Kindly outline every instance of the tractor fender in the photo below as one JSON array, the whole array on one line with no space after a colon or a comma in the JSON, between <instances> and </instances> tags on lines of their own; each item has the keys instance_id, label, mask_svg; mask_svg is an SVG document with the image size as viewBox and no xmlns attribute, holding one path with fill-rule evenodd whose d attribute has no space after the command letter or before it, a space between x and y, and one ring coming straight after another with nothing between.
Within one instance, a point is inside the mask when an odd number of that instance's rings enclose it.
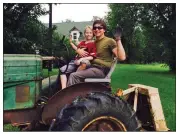
<instances>
[{"instance_id":1,"label":"tractor fender","mask_svg":"<svg viewBox=\"0 0 180 134\"><path fill-rule=\"evenodd\" d=\"M76 97L80 96L84 97L85 96L89 93L99 91L101 92L106 91L111 91L111 88L104 85L100 83L90 83L92 82L87 83L83 82L84 83L79 83L68 87L59 91L50 98L47 103L44 107L42 113L42 122L47 125L50 125L52 120L53 119L55 118L57 114L62 108L64 106L67 104L70 104Z\"/></svg>"}]
</instances>

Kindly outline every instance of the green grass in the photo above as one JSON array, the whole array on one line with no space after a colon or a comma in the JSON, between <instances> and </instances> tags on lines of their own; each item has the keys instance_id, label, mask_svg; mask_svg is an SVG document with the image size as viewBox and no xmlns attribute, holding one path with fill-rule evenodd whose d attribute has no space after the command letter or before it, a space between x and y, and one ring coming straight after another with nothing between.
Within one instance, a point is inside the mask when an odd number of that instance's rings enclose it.
<instances>
[{"instance_id":1,"label":"green grass","mask_svg":"<svg viewBox=\"0 0 180 134\"><path fill-rule=\"evenodd\" d=\"M176 89L175 84L176 78L175 74L169 72L169 68L167 67L162 67L162 64L139 65L131 64L133 65L122 64L118 64L113 74L112 75L112 82L111 84L114 92L115 90L119 88L126 89L128 88L128 84L142 84L158 88L159 90L161 102L162 104L165 117L168 128L172 130L172 131L176 131L176 107L175 103L176 99ZM48 72L46 68L43 71L43 76L46 77L48 76ZM58 69L54 69L50 74L51 75L57 74L58 73ZM10 127L8 125L7 129L3 128L8 131L12 131ZM18 131L17 128L11 128L15 131Z\"/></svg>"},{"instance_id":2,"label":"green grass","mask_svg":"<svg viewBox=\"0 0 180 134\"><path fill-rule=\"evenodd\" d=\"M5 124L3 130L6 132L15 132L20 131L20 128L10 125L12 124L7 124L6 126Z\"/></svg>"},{"instance_id":3,"label":"green grass","mask_svg":"<svg viewBox=\"0 0 180 134\"><path fill-rule=\"evenodd\" d=\"M58 74L59 70L57 69L53 69L53 70L49 72L49 74L50 76ZM43 76L44 78L48 77L48 69L43 69Z\"/></svg>"},{"instance_id":4,"label":"green grass","mask_svg":"<svg viewBox=\"0 0 180 134\"><path fill-rule=\"evenodd\" d=\"M159 90L160 97L163 108L164 113L168 128L169 128L173 131L177 130L176 129L176 88L175 86L176 78L175 74L169 72L169 68L167 67L160 67L163 66L159 64L151 65L137 65L131 64L133 65L121 64L123 65L118 64L115 70L115 71L112 76L112 83L113 90L116 90L118 88L126 89L128 88L128 84L142 84L158 88Z\"/></svg>"}]
</instances>

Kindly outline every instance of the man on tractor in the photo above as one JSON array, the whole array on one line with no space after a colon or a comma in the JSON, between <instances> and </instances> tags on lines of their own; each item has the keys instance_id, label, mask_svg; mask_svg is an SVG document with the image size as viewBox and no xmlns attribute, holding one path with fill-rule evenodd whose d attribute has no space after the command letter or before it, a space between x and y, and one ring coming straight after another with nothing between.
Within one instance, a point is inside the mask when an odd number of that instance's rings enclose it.
<instances>
[{"instance_id":1,"label":"man on tractor","mask_svg":"<svg viewBox=\"0 0 180 134\"><path fill-rule=\"evenodd\" d=\"M115 33L115 40L111 38L106 37L104 33L105 33L106 29L106 25L104 21L102 20L95 20L93 24L93 32L96 38L95 42L97 51L97 58L92 61L92 65L85 70L80 71L76 72L70 74L67 86L70 86L74 84L82 82L87 78L104 78L107 74L109 71L114 58L114 55L120 60L122 61L126 59L126 57L124 49L121 42L121 36L117 34L117 36ZM76 52L82 57L87 55L87 52L82 49L78 48Z\"/></svg>"}]
</instances>

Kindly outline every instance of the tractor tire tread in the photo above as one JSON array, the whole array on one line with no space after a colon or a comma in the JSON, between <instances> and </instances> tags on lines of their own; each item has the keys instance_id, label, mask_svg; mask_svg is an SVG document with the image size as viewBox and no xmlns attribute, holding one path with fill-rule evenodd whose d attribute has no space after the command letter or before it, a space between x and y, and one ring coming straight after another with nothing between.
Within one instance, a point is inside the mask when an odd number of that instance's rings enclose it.
<instances>
[{"instance_id":1,"label":"tractor tire tread","mask_svg":"<svg viewBox=\"0 0 180 134\"><path fill-rule=\"evenodd\" d=\"M80 97L73 102L61 111L58 113L61 113L61 116L57 116L57 118L53 126L52 126L50 131L81 131L84 126L89 122L95 118L102 116L112 116L120 120L126 127L127 131L139 131L141 127L141 125L138 120L135 113L132 109L131 105L130 105L125 101L118 97L106 92L94 92L89 94L85 97Z\"/></svg>"}]
</instances>

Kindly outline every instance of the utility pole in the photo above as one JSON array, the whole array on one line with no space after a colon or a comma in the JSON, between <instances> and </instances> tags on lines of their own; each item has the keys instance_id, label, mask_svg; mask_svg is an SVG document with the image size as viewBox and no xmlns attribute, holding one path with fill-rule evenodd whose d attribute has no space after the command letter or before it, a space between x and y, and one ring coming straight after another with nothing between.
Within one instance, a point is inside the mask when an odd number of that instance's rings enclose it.
<instances>
[{"instance_id":1,"label":"utility pole","mask_svg":"<svg viewBox=\"0 0 180 134\"><path fill-rule=\"evenodd\" d=\"M49 35L48 33L49 39L49 51L50 55L48 56L52 56L52 3L49 3ZM52 60L50 60L49 63L49 71L52 71Z\"/></svg>"}]
</instances>

